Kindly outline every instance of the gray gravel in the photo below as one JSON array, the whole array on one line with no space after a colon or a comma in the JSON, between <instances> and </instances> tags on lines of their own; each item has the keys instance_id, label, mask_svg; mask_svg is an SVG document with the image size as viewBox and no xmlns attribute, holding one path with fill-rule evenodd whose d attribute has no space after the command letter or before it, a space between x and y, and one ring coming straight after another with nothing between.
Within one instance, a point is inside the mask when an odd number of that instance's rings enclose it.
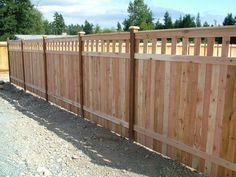
<instances>
[{"instance_id":1,"label":"gray gravel","mask_svg":"<svg viewBox=\"0 0 236 177\"><path fill-rule=\"evenodd\" d=\"M191 170L176 162L159 155L114 134L109 131L90 122L79 118L72 114L47 103L44 101L20 90L9 84L5 84L3 90L0 90L0 176L7 177L5 176L14 177L25 176L29 177L50 176L60 177L93 176L115 176L119 177L128 176L148 176L171 177L203 177L203 175ZM0 80L4 77L0 74Z\"/></svg>"}]
</instances>

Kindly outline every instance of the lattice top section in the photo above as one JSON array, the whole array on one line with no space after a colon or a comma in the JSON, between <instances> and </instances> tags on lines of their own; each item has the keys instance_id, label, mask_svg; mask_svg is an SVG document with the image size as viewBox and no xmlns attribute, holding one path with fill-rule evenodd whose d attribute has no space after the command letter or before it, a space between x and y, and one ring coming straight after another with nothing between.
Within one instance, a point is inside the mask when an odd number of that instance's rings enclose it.
<instances>
[{"instance_id":1,"label":"lattice top section","mask_svg":"<svg viewBox=\"0 0 236 177\"><path fill-rule=\"evenodd\" d=\"M63 52L61 51L74 52L78 52L79 50L79 39L77 35L76 37L72 37L58 38L50 39L46 39L46 50L49 51L58 51Z\"/></svg>"},{"instance_id":2,"label":"lattice top section","mask_svg":"<svg viewBox=\"0 0 236 177\"><path fill-rule=\"evenodd\" d=\"M9 50L12 51L21 51L21 41L19 40L17 41L8 41L9 43Z\"/></svg>"},{"instance_id":3,"label":"lattice top section","mask_svg":"<svg viewBox=\"0 0 236 177\"><path fill-rule=\"evenodd\" d=\"M181 29L159 30L135 32L136 47L135 52L139 55L138 59L143 58L148 59L150 53L156 57L159 55L182 56L200 56L213 57L227 57L236 58L236 44L232 44L236 41L236 26L231 26L229 27L191 28ZM103 53L106 55L113 55L113 56L121 54L120 56L125 55L127 58L130 51L130 32L122 32L120 33L110 33L106 34L84 35L81 36L82 42L82 51L87 55L92 55ZM79 36L77 35L72 37L54 38L45 39L46 48L46 52L59 53L79 53ZM32 52L43 51L43 39L38 40L29 40L23 41L23 47L24 51ZM21 50L21 41L9 41L9 50ZM147 54L145 57L138 54Z\"/></svg>"},{"instance_id":4,"label":"lattice top section","mask_svg":"<svg viewBox=\"0 0 236 177\"><path fill-rule=\"evenodd\" d=\"M32 51L38 52L36 51L43 51L43 40L41 39L39 40L29 40L23 41L23 49L25 52L29 51L33 52Z\"/></svg>"},{"instance_id":5,"label":"lattice top section","mask_svg":"<svg viewBox=\"0 0 236 177\"><path fill-rule=\"evenodd\" d=\"M236 54L232 52L236 45L231 44L232 40L232 37L236 37L236 27L220 27L214 28L201 28L181 29L163 30L136 32L136 53L141 54L156 54L179 55L192 55L199 56L230 57L236 57Z\"/></svg>"},{"instance_id":6,"label":"lattice top section","mask_svg":"<svg viewBox=\"0 0 236 177\"><path fill-rule=\"evenodd\" d=\"M83 51L86 52L92 52L111 53L129 53L130 47L130 35L128 32L124 32L122 33L114 33L104 34L90 35L82 36L82 40L84 45Z\"/></svg>"}]
</instances>

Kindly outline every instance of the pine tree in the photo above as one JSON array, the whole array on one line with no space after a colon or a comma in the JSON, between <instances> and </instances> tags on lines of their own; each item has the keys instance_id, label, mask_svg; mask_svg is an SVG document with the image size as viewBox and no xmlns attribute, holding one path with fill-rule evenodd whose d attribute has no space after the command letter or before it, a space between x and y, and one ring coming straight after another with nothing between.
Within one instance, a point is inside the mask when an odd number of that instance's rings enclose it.
<instances>
[{"instance_id":1,"label":"pine tree","mask_svg":"<svg viewBox=\"0 0 236 177\"><path fill-rule=\"evenodd\" d=\"M209 26L208 22L205 21L203 25L203 27L210 27L210 24Z\"/></svg>"},{"instance_id":2,"label":"pine tree","mask_svg":"<svg viewBox=\"0 0 236 177\"><path fill-rule=\"evenodd\" d=\"M82 25L83 31L87 34L93 34L94 33L93 26L95 26L91 23L89 23L86 19L85 22L83 26Z\"/></svg>"},{"instance_id":3,"label":"pine tree","mask_svg":"<svg viewBox=\"0 0 236 177\"><path fill-rule=\"evenodd\" d=\"M172 20L168 12L167 11L164 15L164 28L167 29L173 28L173 25Z\"/></svg>"},{"instance_id":4,"label":"pine tree","mask_svg":"<svg viewBox=\"0 0 236 177\"><path fill-rule=\"evenodd\" d=\"M102 31L100 26L97 24L96 25L94 30L95 34L100 33L102 32L100 31Z\"/></svg>"},{"instance_id":5,"label":"pine tree","mask_svg":"<svg viewBox=\"0 0 236 177\"><path fill-rule=\"evenodd\" d=\"M177 18L174 24L174 27L177 28L182 28L182 23L183 19L181 15L178 20Z\"/></svg>"},{"instance_id":6,"label":"pine tree","mask_svg":"<svg viewBox=\"0 0 236 177\"><path fill-rule=\"evenodd\" d=\"M129 14L127 19L125 19L123 23L124 27L124 31L128 31L130 26L139 26L141 30L147 30L154 29L153 19L153 15L151 10L150 9L144 2L144 0L134 0L132 3L132 0L129 4L128 11Z\"/></svg>"},{"instance_id":7,"label":"pine tree","mask_svg":"<svg viewBox=\"0 0 236 177\"><path fill-rule=\"evenodd\" d=\"M164 29L164 25L161 23L159 19L158 19L155 25L155 29Z\"/></svg>"},{"instance_id":8,"label":"pine tree","mask_svg":"<svg viewBox=\"0 0 236 177\"><path fill-rule=\"evenodd\" d=\"M196 19L196 27L201 27L201 25L200 14L198 12Z\"/></svg>"},{"instance_id":9,"label":"pine tree","mask_svg":"<svg viewBox=\"0 0 236 177\"><path fill-rule=\"evenodd\" d=\"M185 28L196 27L195 20L196 19L189 14L188 14L184 16L182 22L182 26L181 24L182 28Z\"/></svg>"},{"instance_id":10,"label":"pine tree","mask_svg":"<svg viewBox=\"0 0 236 177\"><path fill-rule=\"evenodd\" d=\"M63 16L57 12L55 12L54 15L54 20L52 24L53 24L53 33L56 35L61 35L65 30L66 25L65 24Z\"/></svg>"},{"instance_id":11,"label":"pine tree","mask_svg":"<svg viewBox=\"0 0 236 177\"><path fill-rule=\"evenodd\" d=\"M30 0L1 0L0 3L0 40L6 40L8 37L13 38L15 34L43 34L44 32L44 27L42 18L42 14L36 9L35 9Z\"/></svg>"},{"instance_id":12,"label":"pine tree","mask_svg":"<svg viewBox=\"0 0 236 177\"><path fill-rule=\"evenodd\" d=\"M223 23L224 26L229 25L235 25L236 23L236 19L234 18L233 17L232 13L229 13L225 18L223 22Z\"/></svg>"},{"instance_id":13,"label":"pine tree","mask_svg":"<svg viewBox=\"0 0 236 177\"><path fill-rule=\"evenodd\" d=\"M122 28L120 22L118 22L117 25L117 31L120 32L122 31Z\"/></svg>"},{"instance_id":14,"label":"pine tree","mask_svg":"<svg viewBox=\"0 0 236 177\"><path fill-rule=\"evenodd\" d=\"M45 34L48 35L53 34L53 24L47 20L46 20L43 22L44 26Z\"/></svg>"},{"instance_id":15,"label":"pine tree","mask_svg":"<svg viewBox=\"0 0 236 177\"><path fill-rule=\"evenodd\" d=\"M66 29L67 34L72 35L77 35L78 33L78 32L82 31L82 27L80 25L76 24L77 25L71 24L67 26Z\"/></svg>"}]
</instances>

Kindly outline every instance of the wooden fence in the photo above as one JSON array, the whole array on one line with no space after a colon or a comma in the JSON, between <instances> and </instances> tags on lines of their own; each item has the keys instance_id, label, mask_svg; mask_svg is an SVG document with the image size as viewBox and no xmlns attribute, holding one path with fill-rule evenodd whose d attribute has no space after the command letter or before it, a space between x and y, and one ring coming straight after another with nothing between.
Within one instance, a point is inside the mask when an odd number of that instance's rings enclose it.
<instances>
[{"instance_id":1,"label":"wooden fence","mask_svg":"<svg viewBox=\"0 0 236 177\"><path fill-rule=\"evenodd\" d=\"M209 175L221 177L227 176L236 177L236 62L236 54L232 52L235 45L231 45L230 41L231 37L236 37L236 27L201 28L151 31L139 32L137 28L133 27L130 32L109 34L87 35L80 33L76 37L21 41L9 41L10 78L11 82L44 98L49 101L105 127L123 136L131 138L143 145L168 156ZM215 38L222 37L222 44L215 44Z\"/></svg>"},{"instance_id":2,"label":"wooden fence","mask_svg":"<svg viewBox=\"0 0 236 177\"><path fill-rule=\"evenodd\" d=\"M8 58L7 43L5 42L0 42L0 72L7 72L8 70Z\"/></svg>"}]
</instances>

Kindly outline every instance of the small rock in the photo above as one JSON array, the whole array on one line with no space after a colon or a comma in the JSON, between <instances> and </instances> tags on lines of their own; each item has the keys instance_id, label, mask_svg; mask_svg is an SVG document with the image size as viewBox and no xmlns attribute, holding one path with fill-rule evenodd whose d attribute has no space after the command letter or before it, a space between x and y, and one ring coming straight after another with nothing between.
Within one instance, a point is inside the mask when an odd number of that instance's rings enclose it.
<instances>
[{"instance_id":1,"label":"small rock","mask_svg":"<svg viewBox=\"0 0 236 177\"><path fill-rule=\"evenodd\" d=\"M60 158L58 159L57 160L58 163L62 162L62 159Z\"/></svg>"},{"instance_id":2,"label":"small rock","mask_svg":"<svg viewBox=\"0 0 236 177\"><path fill-rule=\"evenodd\" d=\"M145 158L147 159L149 156L150 155L146 155Z\"/></svg>"},{"instance_id":3,"label":"small rock","mask_svg":"<svg viewBox=\"0 0 236 177\"><path fill-rule=\"evenodd\" d=\"M43 167L38 167L37 170L37 172L43 175L44 176L51 176L52 174L47 168Z\"/></svg>"},{"instance_id":4,"label":"small rock","mask_svg":"<svg viewBox=\"0 0 236 177\"><path fill-rule=\"evenodd\" d=\"M0 90L3 90L3 85L0 85Z\"/></svg>"},{"instance_id":5,"label":"small rock","mask_svg":"<svg viewBox=\"0 0 236 177\"><path fill-rule=\"evenodd\" d=\"M73 155L72 158L74 160L79 159L79 157L75 155Z\"/></svg>"},{"instance_id":6,"label":"small rock","mask_svg":"<svg viewBox=\"0 0 236 177\"><path fill-rule=\"evenodd\" d=\"M4 85L5 83L5 82L1 80L0 83L0 85Z\"/></svg>"},{"instance_id":7,"label":"small rock","mask_svg":"<svg viewBox=\"0 0 236 177\"><path fill-rule=\"evenodd\" d=\"M84 140L88 140L90 138L86 137L83 137Z\"/></svg>"}]
</instances>

